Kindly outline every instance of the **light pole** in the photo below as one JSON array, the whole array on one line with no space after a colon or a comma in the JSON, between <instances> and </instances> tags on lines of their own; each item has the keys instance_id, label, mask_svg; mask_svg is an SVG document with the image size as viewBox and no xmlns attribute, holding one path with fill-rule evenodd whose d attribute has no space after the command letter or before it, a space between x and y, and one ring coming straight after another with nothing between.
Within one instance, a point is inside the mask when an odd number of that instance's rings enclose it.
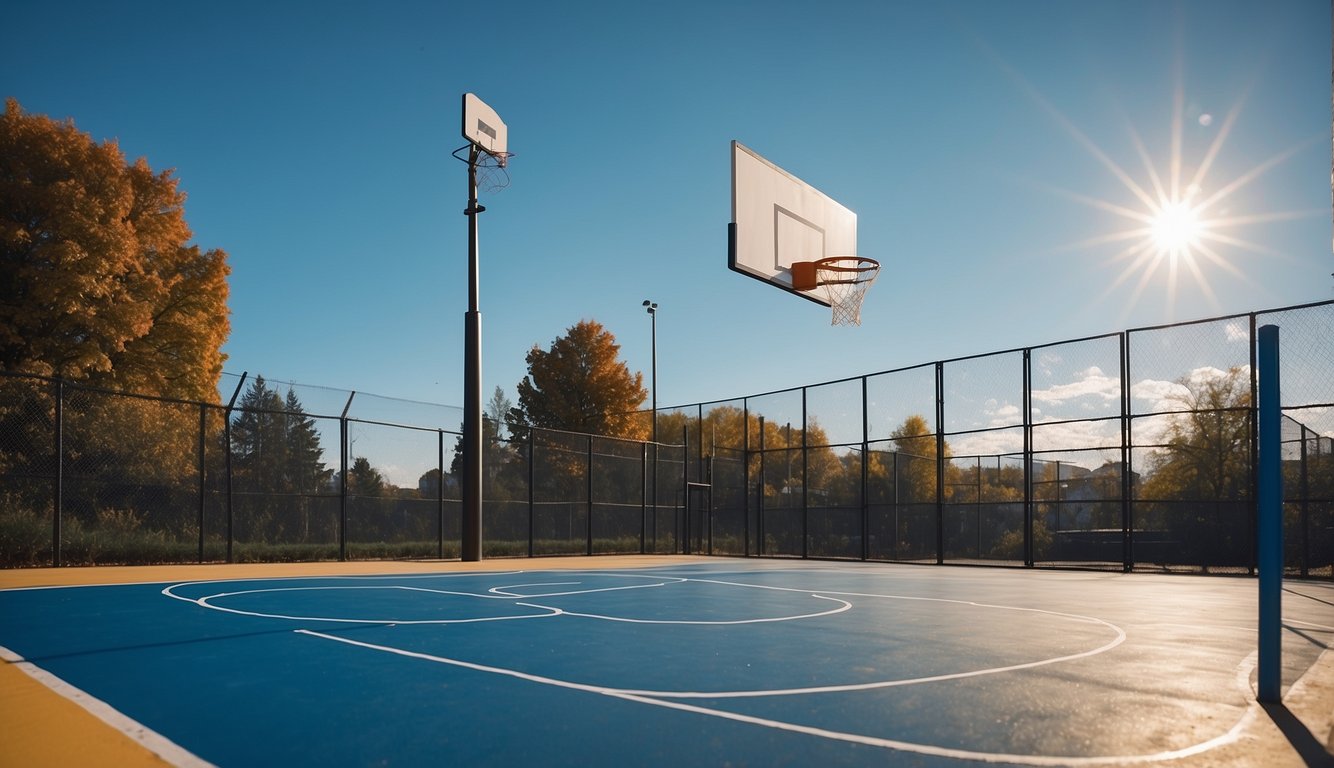
<instances>
[{"instance_id":1,"label":"light pole","mask_svg":"<svg viewBox=\"0 0 1334 768\"><path fill-rule=\"evenodd\" d=\"M657 422L657 396L658 390L656 380L656 311L659 305L649 300L644 300L642 304L651 318L652 338L651 388L652 428L651 441L658 443Z\"/></svg>"}]
</instances>

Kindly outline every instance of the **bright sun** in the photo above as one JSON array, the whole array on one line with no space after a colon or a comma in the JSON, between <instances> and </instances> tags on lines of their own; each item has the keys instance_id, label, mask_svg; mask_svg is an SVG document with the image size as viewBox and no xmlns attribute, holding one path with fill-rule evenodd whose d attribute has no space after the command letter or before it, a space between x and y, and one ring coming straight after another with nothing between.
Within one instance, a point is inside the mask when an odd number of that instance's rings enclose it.
<instances>
[{"instance_id":1,"label":"bright sun","mask_svg":"<svg viewBox=\"0 0 1334 768\"><path fill-rule=\"evenodd\" d=\"M1184 89L1180 70L1175 73L1167 157L1156 160L1132 126L1128 135L1142 165L1144 175L1138 180L1019 76L1020 83L1061 126L1120 182L1132 199L1124 203L1057 189L1067 197L1118 216L1126 225L1063 248L1080 249L1120 244L1121 248L1108 258L1108 263L1125 265L1098 298L1103 301L1136 276L1129 296L1122 301L1124 320L1145 292L1161 281L1170 319L1174 312L1180 279L1193 281L1194 291L1216 309L1220 306L1210 281L1221 271L1244 283L1250 280L1236 262L1242 250L1269 256L1274 252L1261 243L1249 242L1234 232L1240 226L1289 220L1309 216L1311 212L1287 211L1244 213L1238 211L1238 192L1306 147L1307 141L1290 147L1234 177L1209 183L1210 173L1242 111L1240 101L1219 121L1203 114L1195 121L1214 134L1197 162L1188 163L1186 153Z\"/></svg>"},{"instance_id":2,"label":"bright sun","mask_svg":"<svg viewBox=\"0 0 1334 768\"><path fill-rule=\"evenodd\" d=\"M1153 212L1150 228L1153 241L1160 254L1172 256L1190 252L1192 248L1198 248L1202 236L1206 234L1206 228L1199 216L1199 211L1186 200L1165 202Z\"/></svg>"},{"instance_id":3,"label":"bright sun","mask_svg":"<svg viewBox=\"0 0 1334 768\"><path fill-rule=\"evenodd\" d=\"M1299 211L1241 214L1235 211L1236 193L1270 169L1295 155L1304 145L1295 145L1218 186L1205 182L1240 112L1240 104L1228 113L1194 170L1187 169L1183 151L1183 97L1179 86L1175 93L1170 138L1171 149L1163 172L1133 128L1129 135L1143 166L1146 183L1138 181L1060 114L1061 123L1129 192L1134 202L1124 204L1065 191L1066 196L1122 218L1128 225L1073 245L1079 248L1121 243L1124 247L1109 258L1109 263L1123 262L1124 266L1102 293L1103 300L1137 275L1130 295L1123 303L1126 317L1147 289L1161 276L1169 317L1174 314L1176 299L1182 278L1193 282L1196 292L1217 310L1219 306L1210 281L1210 273L1224 272L1244 282L1249 280L1236 263L1237 251L1249 251L1263 255L1273 253L1262 245L1242 239L1231 231L1239 226L1286 220L1308 215Z\"/></svg>"}]
</instances>

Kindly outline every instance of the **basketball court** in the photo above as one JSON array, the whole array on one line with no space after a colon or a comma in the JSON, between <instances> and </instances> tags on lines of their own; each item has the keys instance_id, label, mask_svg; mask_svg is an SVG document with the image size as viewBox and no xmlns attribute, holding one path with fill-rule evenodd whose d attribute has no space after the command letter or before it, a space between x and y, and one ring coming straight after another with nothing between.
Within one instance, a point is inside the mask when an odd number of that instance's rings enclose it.
<instances>
[{"instance_id":1,"label":"basketball court","mask_svg":"<svg viewBox=\"0 0 1334 768\"><path fill-rule=\"evenodd\" d=\"M1292 582L1282 591L1282 705L1257 703L1257 587L1253 579L802 560L645 556L481 561L480 313L477 296L478 173L508 163L507 127L491 107L465 93L462 120L469 168L469 261L461 562L57 569L0 572L0 763L7 765L560 765L1247 766L1329 765L1334 736L1334 583ZM733 142L729 268L832 309L834 324L855 325L880 263L856 252L856 214L740 143Z\"/></svg>"},{"instance_id":2,"label":"basketball court","mask_svg":"<svg viewBox=\"0 0 1334 768\"><path fill-rule=\"evenodd\" d=\"M100 737L133 743L175 765L327 764L665 765L1318 765L1334 699L1334 584L1290 583L1283 598L1285 710L1255 703L1256 589L1252 579L852 563L659 556L443 563L383 563L6 571L0 596L0 641L6 661L0 721L9 724L7 764L60 764L61 749ZM54 714L62 701L75 703L83 714Z\"/></svg>"}]
</instances>

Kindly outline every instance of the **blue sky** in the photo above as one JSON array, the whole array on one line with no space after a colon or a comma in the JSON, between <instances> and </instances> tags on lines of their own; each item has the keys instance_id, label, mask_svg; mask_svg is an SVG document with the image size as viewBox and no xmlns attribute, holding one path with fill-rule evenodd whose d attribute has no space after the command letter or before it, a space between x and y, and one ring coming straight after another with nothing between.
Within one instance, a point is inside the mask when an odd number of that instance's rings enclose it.
<instances>
[{"instance_id":1,"label":"blue sky","mask_svg":"<svg viewBox=\"0 0 1334 768\"><path fill-rule=\"evenodd\" d=\"M450 153L460 146L460 94L474 91L507 121L513 153L510 188L484 196L480 235L485 394L499 384L512 397L531 345L545 346L580 319L596 319L617 335L625 362L649 378L650 324L641 300L658 302L659 405L729 398L942 359L1173 321L1331 299L1330 132L1330 6L1322 0L1165 2L1139 0L971 2L604 2L52 3L8 2L0 84L28 110L63 118L180 178L197 244L227 250L232 270L227 372L452 405L462 404L463 315L466 308L466 169ZM827 310L726 269L732 139L738 139L858 213L859 251L885 265L864 306L861 327L830 327ZM1183 188L1199 174L1197 201L1210 200L1211 255L1198 252L1199 276L1183 265L1172 291L1165 267L1145 278L1112 234L1146 226L1124 213L1149 211L1133 188L1153 193L1153 173L1168 187L1175 154Z\"/></svg>"}]
</instances>

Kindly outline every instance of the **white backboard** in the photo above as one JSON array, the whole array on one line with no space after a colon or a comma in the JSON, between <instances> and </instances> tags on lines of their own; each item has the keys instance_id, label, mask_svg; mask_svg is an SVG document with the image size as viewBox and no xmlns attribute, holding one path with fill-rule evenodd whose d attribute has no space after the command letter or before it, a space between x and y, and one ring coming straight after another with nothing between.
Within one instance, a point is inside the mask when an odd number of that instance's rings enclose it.
<instances>
[{"instance_id":1,"label":"white backboard","mask_svg":"<svg viewBox=\"0 0 1334 768\"><path fill-rule=\"evenodd\" d=\"M463 96L462 113L462 137L491 155L507 153L507 127L494 110L479 99L475 94L465 92Z\"/></svg>"},{"instance_id":2,"label":"white backboard","mask_svg":"<svg viewBox=\"0 0 1334 768\"><path fill-rule=\"evenodd\" d=\"M856 255L856 214L813 187L738 142L732 141L732 220L729 239L729 268L767 282L828 307L828 301L814 291L798 291L792 288L789 266L795 261L814 261L821 258Z\"/></svg>"}]
</instances>

